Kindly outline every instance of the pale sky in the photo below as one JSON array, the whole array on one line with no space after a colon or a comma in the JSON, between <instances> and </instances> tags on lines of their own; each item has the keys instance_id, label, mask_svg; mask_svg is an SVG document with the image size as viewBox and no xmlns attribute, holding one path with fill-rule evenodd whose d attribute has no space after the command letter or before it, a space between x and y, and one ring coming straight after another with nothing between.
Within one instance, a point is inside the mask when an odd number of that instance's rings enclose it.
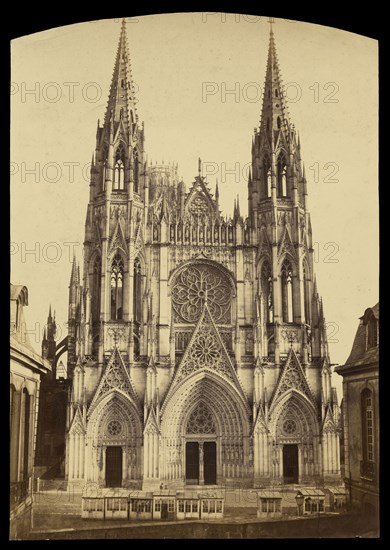
<instances>
[{"instance_id":1,"label":"pale sky","mask_svg":"<svg viewBox=\"0 0 390 550\"><path fill-rule=\"evenodd\" d=\"M65 337L72 250L81 261L89 180L89 165L94 148L97 119L104 117L121 24L120 20L103 20L57 28L16 39L12 42L11 135L11 283L27 285L29 292L29 305L25 312L32 342L38 352L50 302L56 311L57 320ZM323 296L332 363L343 363L349 354L360 316L378 301L378 153L377 130L378 112L377 41L347 32L312 24L276 19L274 30L279 61L289 103L290 118L299 132L308 183L309 200L316 254L315 268L319 293ZM254 127L258 126L261 109L261 89L264 83L269 35L268 18L228 14L206 15L196 13L146 16L126 20L134 80L137 92L139 120L145 122L147 156L153 161L176 162L188 188L197 172L198 156L202 159L204 173L213 189L218 178L221 208L228 214L232 214L234 197L239 194L242 214L247 215L247 166L251 159L251 141ZM335 374L332 380L340 387L341 379Z\"/></svg>"}]
</instances>

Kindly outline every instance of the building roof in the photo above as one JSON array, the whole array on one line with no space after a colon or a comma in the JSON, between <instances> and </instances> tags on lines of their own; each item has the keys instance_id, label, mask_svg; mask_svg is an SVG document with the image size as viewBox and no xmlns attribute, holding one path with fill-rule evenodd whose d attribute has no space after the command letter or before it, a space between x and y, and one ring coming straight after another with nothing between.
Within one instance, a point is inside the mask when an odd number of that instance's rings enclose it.
<instances>
[{"instance_id":1,"label":"building roof","mask_svg":"<svg viewBox=\"0 0 390 550\"><path fill-rule=\"evenodd\" d=\"M28 290L26 286L22 285L16 285L10 284L10 345L11 359L21 364L30 369L44 373L51 370L51 363L36 352L31 343L24 315L24 307L28 305Z\"/></svg>"},{"instance_id":2,"label":"building roof","mask_svg":"<svg viewBox=\"0 0 390 550\"><path fill-rule=\"evenodd\" d=\"M281 492L273 490L262 490L258 492L258 497L261 498L267 498L280 499L283 497L282 496Z\"/></svg>"},{"instance_id":3,"label":"building roof","mask_svg":"<svg viewBox=\"0 0 390 550\"><path fill-rule=\"evenodd\" d=\"M357 330L350 355L344 365L340 365L336 370L337 373L348 367L357 366L364 366L379 362L379 347L378 345L368 349L366 347L366 329L369 319L373 316L379 321L379 301L375 306L366 309L364 315L360 319L360 323Z\"/></svg>"},{"instance_id":4,"label":"building roof","mask_svg":"<svg viewBox=\"0 0 390 550\"><path fill-rule=\"evenodd\" d=\"M26 286L22 285L13 285L11 282L10 287L10 299L15 301L21 298L22 304L23 305L27 306L28 304L28 290Z\"/></svg>"},{"instance_id":5,"label":"building roof","mask_svg":"<svg viewBox=\"0 0 390 550\"><path fill-rule=\"evenodd\" d=\"M325 493L322 490L314 488L302 488L298 490L297 494L300 494L304 496L311 497L325 497Z\"/></svg>"},{"instance_id":6,"label":"building roof","mask_svg":"<svg viewBox=\"0 0 390 550\"><path fill-rule=\"evenodd\" d=\"M346 493L346 491L344 487L327 487L327 489L331 494L336 495L345 495Z\"/></svg>"},{"instance_id":7,"label":"building roof","mask_svg":"<svg viewBox=\"0 0 390 550\"><path fill-rule=\"evenodd\" d=\"M119 488L105 488L107 489L103 489L96 494L88 495L86 491L84 495L83 494L83 498L100 498L104 497L113 498L128 498L129 494L129 489Z\"/></svg>"},{"instance_id":8,"label":"building roof","mask_svg":"<svg viewBox=\"0 0 390 550\"><path fill-rule=\"evenodd\" d=\"M153 497L153 493L139 490L134 490L136 491L131 491L129 494L129 498L132 499L152 499Z\"/></svg>"},{"instance_id":9,"label":"building roof","mask_svg":"<svg viewBox=\"0 0 390 550\"><path fill-rule=\"evenodd\" d=\"M184 499L189 500L194 499L198 500L199 498L197 491L194 491L188 490L186 491L177 491L177 498L180 499Z\"/></svg>"},{"instance_id":10,"label":"building roof","mask_svg":"<svg viewBox=\"0 0 390 550\"><path fill-rule=\"evenodd\" d=\"M203 491L199 491L199 497L202 499L210 499L215 498L222 499L224 498L223 493L221 490L207 490Z\"/></svg>"},{"instance_id":11,"label":"building roof","mask_svg":"<svg viewBox=\"0 0 390 550\"><path fill-rule=\"evenodd\" d=\"M379 301L376 305L370 308L367 308L363 316L362 315L362 319L364 319L364 323L367 323L367 317L368 317L372 314L378 321L379 319Z\"/></svg>"},{"instance_id":12,"label":"building roof","mask_svg":"<svg viewBox=\"0 0 390 550\"><path fill-rule=\"evenodd\" d=\"M156 491L153 494L154 499L155 498L164 497L175 497L176 495L176 491L172 489L163 489Z\"/></svg>"}]
</instances>

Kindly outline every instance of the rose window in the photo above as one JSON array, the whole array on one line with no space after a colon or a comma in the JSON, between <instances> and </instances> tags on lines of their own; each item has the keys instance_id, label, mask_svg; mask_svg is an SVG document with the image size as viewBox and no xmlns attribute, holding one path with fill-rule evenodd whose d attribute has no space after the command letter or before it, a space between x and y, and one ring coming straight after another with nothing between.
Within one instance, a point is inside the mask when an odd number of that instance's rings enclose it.
<instances>
[{"instance_id":1,"label":"rose window","mask_svg":"<svg viewBox=\"0 0 390 550\"><path fill-rule=\"evenodd\" d=\"M205 366L212 366L217 360L220 356L221 352L213 335L203 333L198 335L198 337L194 343L193 349L191 351L191 355L194 360L200 365Z\"/></svg>"},{"instance_id":2,"label":"rose window","mask_svg":"<svg viewBox=\"0 0 390 550\"><path fill-rule=\"evenodd\" d=\"M175 317L175 322L184 322L193 323L197 321L201 315L206 297L209 308L215 322L222 324L227 324L231 322L230 308L231 296L231 288L229 283L225 277L216 269L210 266L190 266L180 272L176 279L175 283L172 290L172 301Z\"/></svg>"},{"instance_id":3,"label":"rose window","mask_svg":"<svg viewBox=\"0 0 390 550\"><path fill-rule=\"evenodd\" d=\"M283 423L283 432L286 434L290 435L295 433L297 429L297 425L294 419L286 419Z\"/></svg>"},{"instance_id":4,"label":"rose window","mask_svg":"<svg viewBox=\"0 0 390 550\"><path fill-rule=\"evenodd\" d=\"M120 387L123 381L122 379L122 375L118 366L117 365L113 365L113 366L107 374L105 381L108 386L111 387Z\"/></svg>"},{"instance_id":5,"label":"rose window","mask_svg":"<svg viewBox=\"0 0 390 550\"><path fill-rule=\"evenodd\" d=\"M112 420L108 423L107 428L107 433L112 436L117 436L121 434L122 432L122 424L117 420Z\"/></svg>"},{"instance_id":6,"label":"rose window","mask_svg":"<svg viewBox=\"0 0 390 550\"><path fill-rule=\"evenodd\" d=\"M216 433L214 421L212 416L208 408L205 404L201 402L196 408L191 415L188 421L187 426L187 434L205 434Z\"/></svg>"}]
</instances>

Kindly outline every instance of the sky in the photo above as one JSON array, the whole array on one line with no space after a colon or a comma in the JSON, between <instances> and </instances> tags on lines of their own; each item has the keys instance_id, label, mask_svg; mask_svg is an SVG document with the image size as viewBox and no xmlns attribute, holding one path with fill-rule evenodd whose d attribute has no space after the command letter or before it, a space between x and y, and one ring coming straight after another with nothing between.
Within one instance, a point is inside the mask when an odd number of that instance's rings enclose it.
<instances>
[{"instance_id":1,"label":"sky","mask_svg":"<svg viewBox=\"0 0 390 550\"><path fill-rule=\"evenodd\" d=\"M95 144L97 120L104 117L121 25L120 18L64 26L12 40L11 86L11 283L27 285L30 303L25 312L32 343L38 352L50 303L56 311L60 341L67 331L68 289L73 251L81 262L85 218L89 189L89 168ZM332 363L344 363L350 353L359 318L366 308L377 303L379 294L378 153L378 46L376 40L332 28L284 19L275 19L274 30L277 52L291 120L299 132L306 171L315 255L315 270L319 292L323 298ZM213 189L218 178L221 209L232 215L234 197L239 194L242 215L247 215L247 174L253 131L259 124L269 38L269 18L236 14L185 13L126 18L139 120L145 123L147 157L153 162L176 162L188 188L197 173L199 156L202 160L203 174ZM334 374L333 381L340 387L341 378Z\"/></svg>"}]
</instances>

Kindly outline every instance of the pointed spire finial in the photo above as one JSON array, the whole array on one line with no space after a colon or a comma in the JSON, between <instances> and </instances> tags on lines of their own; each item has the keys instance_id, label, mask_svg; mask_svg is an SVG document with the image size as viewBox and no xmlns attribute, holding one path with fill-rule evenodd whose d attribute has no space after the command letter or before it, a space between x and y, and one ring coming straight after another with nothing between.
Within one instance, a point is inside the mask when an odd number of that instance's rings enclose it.
<instances>
[{"instance_id":1,"label":"pointed spire finial","mask_svg":"<svg viewBox=\"0 0 390 550\"><path fill-rule=\"evenodd\" d=\"M122 119L124 125L126 129L137 120L135 91L130 62L130 58L127 40L125 17L122 22L118 46L115 61L105 119L105 124L111 126L114 122L117 123Z\"/></svg>"},{"instance_id":2,"label":"pointed spire finial","mask_svg":"<svg viewBox=\"0 0 390 550\"><path fill-rule=\"evenodd\" d=\"M199 176L201 176L202 166L201 159L199 156L198 161L198 172Z\"/></svg>"},{"instance_id":3,"label":"pointed spire finial","mask_svg":"<svg viewBox=\"0 0 390 550\"><path fill-rule=\"evenodd\" d=\"M289 115L285 99L283 95L283 88L281 75L276 50L275 39L273 29L274 18L268 18L270 25L269 47L268 52L266 74L264 89L260 128L260 136L266 136L273 149L274 147L274 132L284 132L290 139L290 124Z\"/></svg>"}]
</instances>

